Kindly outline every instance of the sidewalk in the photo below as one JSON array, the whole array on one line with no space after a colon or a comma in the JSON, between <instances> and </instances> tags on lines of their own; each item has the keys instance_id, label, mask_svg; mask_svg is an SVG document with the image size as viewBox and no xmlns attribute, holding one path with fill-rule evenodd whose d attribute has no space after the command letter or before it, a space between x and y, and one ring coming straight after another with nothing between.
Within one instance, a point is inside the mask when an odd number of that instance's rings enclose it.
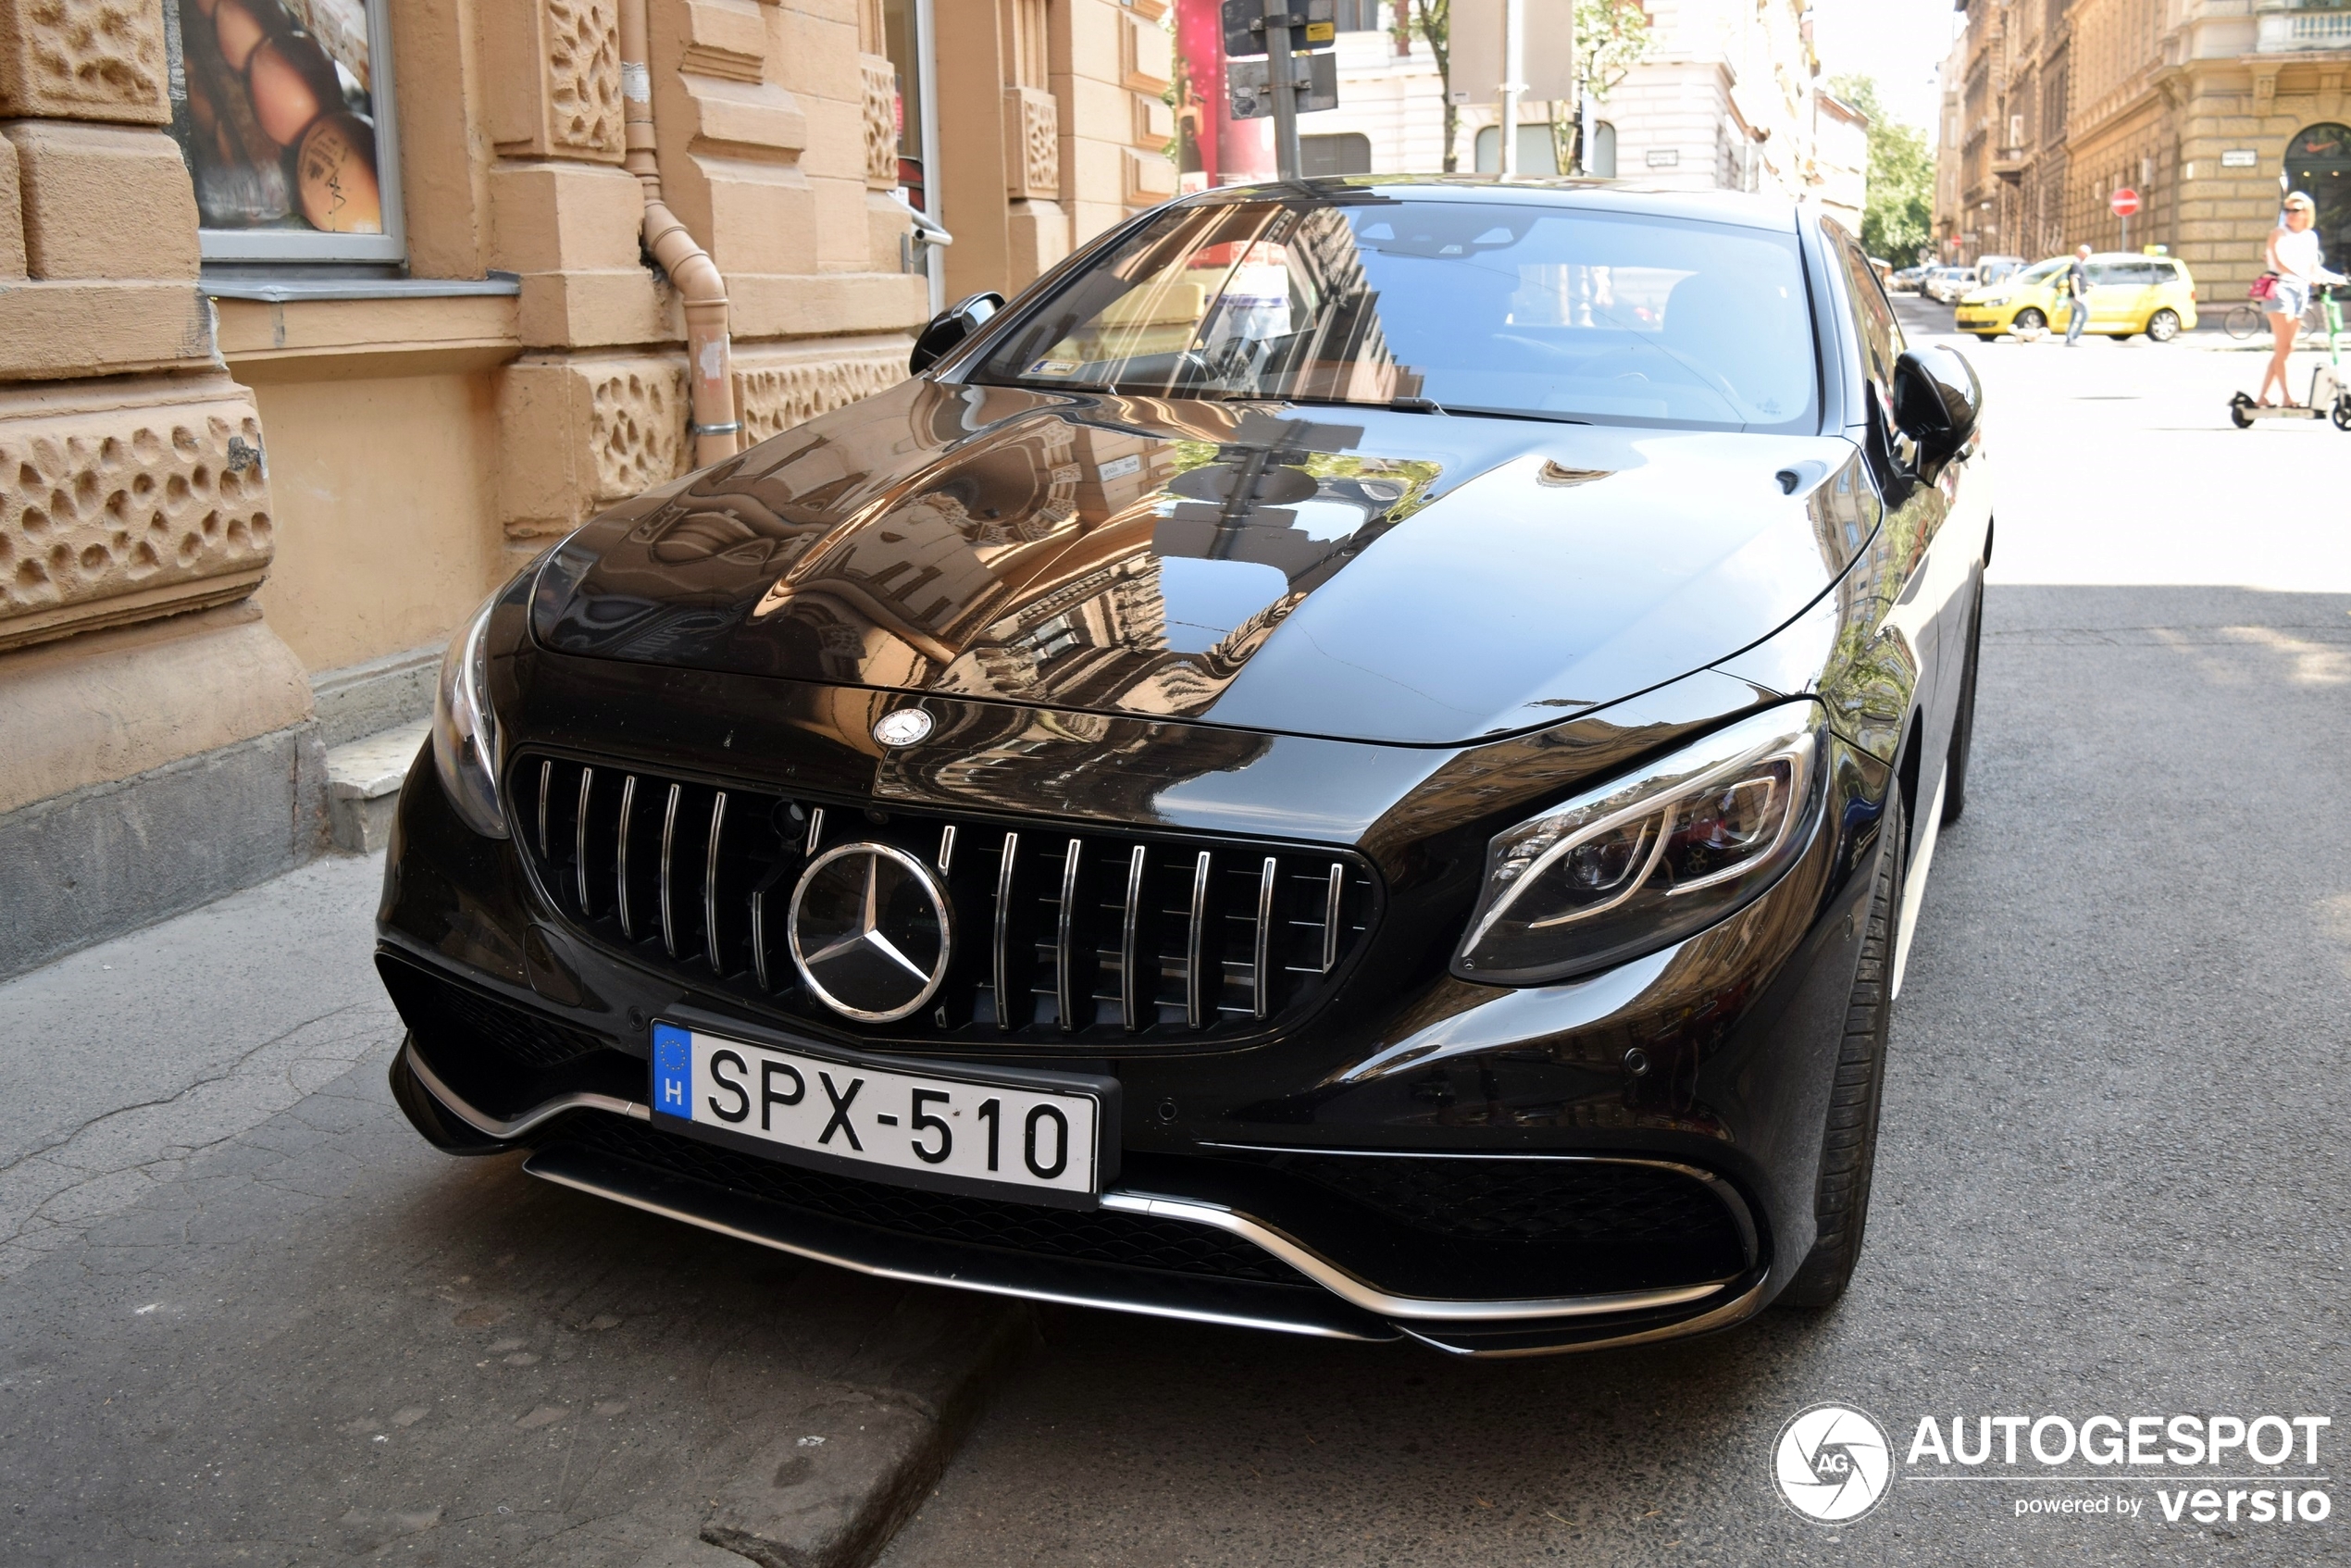
<instances>
[{"instance_id":1,"label":"sidewalk","mask_svg":"<svg viewBox=\"0 0 2351 1568\"><path fill-rule=\"evenodd\" d=\"M514 1156L455 1161L429 1149L392 1104L384 1073L402 1032L369 962L381 856L336 856L0 985L0 1481L16 1503L0 1520L0 1560L14 1564L371 1561L388 1549L407 1561L598 1568L740 1568L745 1559L840 1568L868 1562L938 1475L997 1375L1035 1334L1025 1307L853 1276L602 1202L524 1177Z\"/></svg>"}]
</instances>

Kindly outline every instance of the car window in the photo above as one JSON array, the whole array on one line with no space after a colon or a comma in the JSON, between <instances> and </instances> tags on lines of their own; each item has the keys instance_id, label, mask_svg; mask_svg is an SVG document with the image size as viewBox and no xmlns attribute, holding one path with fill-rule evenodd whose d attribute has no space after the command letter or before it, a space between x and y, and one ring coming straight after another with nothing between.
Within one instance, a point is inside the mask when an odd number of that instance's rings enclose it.
<instances>
[{"instance_id":1,"label":"car window","mask_svg":"<svg viewBox=\"0 0 2351 1568\"><path fill-rule=\"evenodd\" d=\"M2124 264L2107 262L2092 261L2084 264L2088 281L2092 286L2119 285L2127 280L2124 275Z\"/></svg>"},{"instance_id":2,"label":"car window","mask_svg":"<svg viewBox=\"0 0 2351 1568\"><path fill-rule=\"evenodd\" d=\"M2167 261L2158 261L2154 265L2155 281L2160 284L2170 284L2181 281L2181 274L2177 264Z\"/></svg>"},{"instance_id":3,"label":"car window","mask_svg":"<svg viewBox=\"0 0 2351 1568\"><path fill-rule=\"evenodd\" d=\"M1837 227L1823 224L1834 235L1836 252L1846 272L1857 335L1862 346L1864 373L1884 388L1891 387L1893 367L1903 348L1899 327L1891 305L1855 243Z\"/></svg>"},{"instance_id":4,"label":"car window","mask_svg":"<svg viewBox=\"0 0 2351 1568\"><path fill-rule=\"evenodd\" d=\"M1172 396L1377 404L1424 399L1448 409L1525 412L1580 421L1725 429L1803 429L1814 419L1817 371L1810 305L1794 233L1571 205L1406 199L1362 190L1209 202L1175 207L1080 268L1021 322L973 373L977 381Z\"/></svg>"}]
</instances>

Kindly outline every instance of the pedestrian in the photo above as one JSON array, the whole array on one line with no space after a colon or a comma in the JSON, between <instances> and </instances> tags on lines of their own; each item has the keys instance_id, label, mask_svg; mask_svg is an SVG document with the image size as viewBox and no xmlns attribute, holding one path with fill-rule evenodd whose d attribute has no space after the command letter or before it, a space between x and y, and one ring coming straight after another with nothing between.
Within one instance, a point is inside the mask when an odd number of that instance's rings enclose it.
<instances>
[{"instance_id":1,"label":"pedestrian","mask_svg":"<svg viewBox=\"0 0 2351 1568\"><path fill-rule=\"evenodd\" d=\"M2078 246L2066 276L2071 312L2065 344L2070 348L2077 344L2085 328L2089 313L2089 282L2086 262L2092 253L2090 245L2085 243Z\"/></svg>"},{"instance_id":2,"label":"pedestrian","mask_svg":"<svg viewBox=\"0 0 2351 1568\"><path fill-rule=\"evenodd\" d=\"M2279 226L2270 232L2265 243L2265 264L2274 281L2267 302L2268 319L2273 334L2274 351L2260 388L2259 406L2276 406L2270 394L2272 382L2286 407L2301 406L2293 397L2287 381L2287 366L2314 284L2341 282L2343 278L2321 266L2320 237L2315 229L2315 203L2307 193L2296 190L2285 198Z\"/></svg>"}]
</instances>

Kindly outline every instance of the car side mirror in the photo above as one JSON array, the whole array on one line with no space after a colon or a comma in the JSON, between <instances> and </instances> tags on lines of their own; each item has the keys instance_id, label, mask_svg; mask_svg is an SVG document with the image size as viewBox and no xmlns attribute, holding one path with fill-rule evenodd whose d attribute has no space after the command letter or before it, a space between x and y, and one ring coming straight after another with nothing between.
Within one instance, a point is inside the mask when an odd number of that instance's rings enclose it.
<instances>
[{"instance_id":1,"label":"car side mirror","mask_svg":"<svg viewBox=\"0 0 2351 1568\"><path fill-rule=\"evenodd\" d=\"M1982 383L1964 356L1948 347L1932 345L1905 352L1897 360L1893 378L1894 421L1899 429L1917 442L1922 457L1937 463L1963 448L1977 426L1983 404Z\"/></svg>"},{"instance_id":2,"label":"car side mirror","mask_svg":"<svg viewBox=\"0 0 2351 1568\"><path fill-rule=\"evenodd\" d=\"M1003 295L993 292L982 292L969 295L934 317L919 335L910 356L910 374L920 374L946 355L990 319L1006 304Z\"/></svg>"}]
</instances>

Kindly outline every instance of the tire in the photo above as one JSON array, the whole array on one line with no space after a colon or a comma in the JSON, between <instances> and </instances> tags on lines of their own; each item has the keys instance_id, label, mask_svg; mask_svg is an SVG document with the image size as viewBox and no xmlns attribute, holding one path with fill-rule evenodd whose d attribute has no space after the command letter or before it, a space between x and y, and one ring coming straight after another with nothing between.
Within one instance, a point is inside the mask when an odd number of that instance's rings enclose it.
<instances>
[{"instance_id":1,"label":"tire","mask_svg":"<svg viewBox=\"0 0 2351 1568\"><path fill-rule=\"evenodd\" d=\"M2048 324L2045 314L2036 307L2027 307L2017 312L2012 320L2012 329L2016 336L2024 341L2035 341L2046 332Z\"/></svg>"},{"instance_id":2,"label":"tire","mask_svg":"<svg viewBox=\"0 0 2351 1568\"><path fill-rule=\"evenodd\" d=\"M1966 805L1966 787L1976 705L1981 641L1984 589L1980 579L1972 607L1968 643L1945 776L1944 803L1939 821L1942 828L1949 828L1960 820Z\"/></svg>"},{"instance_id":3,"label":"tire","mask_svg":"<svg viewBox=\"0 0 2351 1568\"><path fill-rule=\"evenodd\" d=\"M1997 332L1976 332L1972 334L1981 342L1988 343L1996 342L1999 336Z\"/></svg>"},{"instance_id":4,"label":"tire","mask_svg":"<svg viewBox=\"0 0 2351 1568\"><path fill-rule=\"evenodd\" d=\"M2241 304L2232 308L2224 321L2224 329L2232 338L2240 341L2249 340L2260 330L2263 320L2262 313L2251 304Z\"/></svg>"},{"instance_id":5,"label":"tire","mask_svg":"<svg viewBox=\"0 0 2351 1568\"><path fill-rule=\"evenodd\" d=\"M2339 430L2351 431L2351 403L2339 398L2330 411L2330 419Z\"/></svg>"},{"instance_id":6,"label":"tire","mask_svg":"<svg viewBox=\"0 0 2351 1568\"><path fill-rule=\"evenodd\" d=\"M1858 1263L1863 1242L1877 1139L1890 1022L1890 996L1901 869L1906 859L1905 823L1899 784L1889 785L1866 927L1846 1019L1822 1151L1816 1198L1817 1241L1778 1300L1792 1307L1818 1309L1832 1305L1844 1296Z\"/></svg>"},{"instance_id":7,"label":"tire","mask_svg":"<svg viewBox=\"0 0 2351 1568\"><path fill-rule=\"evenodd\" d=\"M2229 404L2231 420L2240 429L2249 429L2255 422L2251 410L2254 404L2250 396L2240 392L2233 396Z\"/></svg>"},{"instance_id":8,"label":"tire","mask_svg":"<svg viewBox=\"0 0 2351 1568\"><path fill-rule=\"evenodd\" d=\"M2157 310L2150 317L2146 330L2146 336L2152 341L2160 343L2168 343L2177 337L2181 330L2181 322L2178 314L2170 308Z\"/></svg>"}]
</instances>

